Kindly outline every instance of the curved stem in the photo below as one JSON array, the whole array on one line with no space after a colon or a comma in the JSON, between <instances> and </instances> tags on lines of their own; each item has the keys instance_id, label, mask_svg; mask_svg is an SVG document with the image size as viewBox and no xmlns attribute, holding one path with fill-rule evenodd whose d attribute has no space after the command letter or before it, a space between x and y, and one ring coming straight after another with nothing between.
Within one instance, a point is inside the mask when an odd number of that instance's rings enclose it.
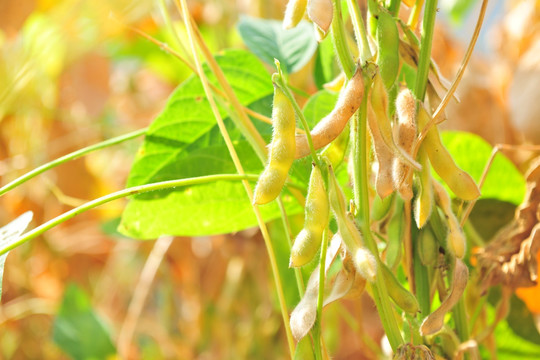
<instances>
[{"instance_id":1,"label":"curved stem","mask_svg":"<svg viewBox=\"0 0 540 360\"><path fill-rule=\"evenodd\" d=\"M159 182L132 187L127 188L104 196L93 200L66 212L31 230L23 235L15 242L5 245L0 248L0 255L1 255L42 234L46 231L82 213L101 205L118 199L143 193L153 191L178 187L185 186L196 185L218 181L258 180L258 175L219 174L217 175L212 175Z\"/></svg>"},{"instance_id":2,"label":"curved stem","mask_svg":"<svg viewBox=\"0 0 540 360\"><path fill-rule=\"evenodd\" d=\"M42 173L66 162L75 159L92 152L130 140L145 134L149 128L144 128L113 138L109 139L99 143L91 145L68 154L38 167L18 178L0 188L0 196L38 175Z\"/></svg>"},{"instance_id":3,"label":"curved stem","mask_svg":"<svg viewBox=\"0 0 540 360\"><path fill-rule=\"evenodd\" d=\"M319 264L319 286L317 302L317 313L314 333L318 336L314 339L317 359L322 359L322 354L321 345L323 341L322 336L322 313L324 298L325 277L326 269L326 256L328 244L328 229L326 229L323 234L323 241L321 247L320 259Z\"/></svg>"},{"instance_id":4,"label":"curved stem","mask_svg":"<svg viewBox=\"0 0 540 360\"><path fill-rule=\"evenodd\" d=\"M473 35L456 76L450 88L446 93L441 102L435 111L432 118L426 125L420 134L416 146L418 147L426 136L431 127L438 123L439 123L438 119L445 109L456 90L465 72L481 30L487 7L488 0L483 0L482 5Z\"/></svg>"},{"instance_id":5,"label":"curved stem","mask_svg":"<svg viewBox=\"0 0 540 360\"><path fill-rule=\"evenodd\" d=\"M398 16L401 3L401 0L390 0L390 3L388 7L389 12L395 17Z\"/></svg>"},{"instance_id":6,"label":"curved stem","mask_svg":"<svg viewBox=\"0 0 540 360\"><path fill-rule=\"evenodd\" d=\"M347 2L354 30L358 48L360 49L360 60L363 65L367 60L371 60L373 56L370 49L365 26L357 1L353 0L347 0Z\"/></svg>"}]
</instances>

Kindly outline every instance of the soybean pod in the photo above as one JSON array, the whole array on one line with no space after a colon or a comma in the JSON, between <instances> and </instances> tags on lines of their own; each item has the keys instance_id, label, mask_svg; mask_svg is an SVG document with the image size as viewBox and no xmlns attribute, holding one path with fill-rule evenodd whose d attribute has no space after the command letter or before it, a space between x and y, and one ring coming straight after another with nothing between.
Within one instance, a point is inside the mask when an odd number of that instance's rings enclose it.
<instances>
[{"instance_id":1,"label":"soybean pod","mask_svg":"<svg viewBox=\"0 0 540 360\"><path fill-rule=\"evenodd\" d=\"M408 153L398 146L396 144L394 140L392 126L388 108L388 94L381 77L380 72L377 71L373 79L372 88L370 99L371 105L376 118L376 122L379 128L382 139L389 149L391 149L395 156L399 157L403 161L417 170L421 170L421 166Z\"/></svg>"},{"instance_id":2,"label":"soybean pod","mask_svg":"<svg viewBox=\"0 0 540 360\"><path fill-rule=\"evenodd\" d=\"M303 17L305 12L306 12L307 0L290 0L287 4L283 21L283 29L290 29L296 27Z\"/></svg>"},{"instance_id":3,"label":"soybean pod","mask_svg":"<svg viewBox=\"0 0 540 360\"><path fill-rule=\"evenodd\" d=\"M399 33L396 22L390 13L380 9L378 16L376 28L376 38L378 49L377 61L385 87L389 89L393 86L398 74L400 65L399 52Z\"/></svg>"},{"instance_id":4,"label":"soybean pod","mask_svg":"<svg viewBox=\"0 0 540 360\"><path fill-rule=\"evenodd\" d=\"M418 189L414 203L414 217L416 224L419 229L423 228L431 214L433 203L433 194L431 173L428 156L425 150L421 147L418 155L420 163L423 167L418 177Z\"/></svg>"},{"instance_id":5,"label":"soybean pod","mask_svg":"<svg viewBox=\"0 0 540 360\"><path fill-rule=\"evenodd\" d=\"M459 222L452 210L450 197L442 185L435 181L433 181L433 187L435 191L436 201L443 212L448 222L447 249L454 255L459 258L463 258L466 251L466 239Z\"/></svg>"},{"instance_id":6,"label":"soybean pod","mask_svg":"<svg viewBox=\"0 0 540 360\"><path fill-rule=\"evenodd\" d=\"M378 164L375 182L377 193L381 199L383 199L394 192L394 184L392 170L392 164L395 158L393 153L384 141L382 137L381 132L378 125L376 116L371 106L368 106L367 113L368 128L371 135L374 149L374 153Z\"/></svg>"},{"instance_id":7,"label":"soybean pod","mask_svg":"<svg viewBox=\"0 0 540 360\"><path fill-rule=\"evenodd\" d=\"M453 275L451 291L447 298L441 303L440 307L424 319L420 328L420 334L424 336L433 334L442 329L444 325L444 320L445 314L455 306L461 297L466 287L468 279L468 268L460 259L456 259Z\"/></svg>"},{"instance_id":8,"label":"soybean pod","mask_svg":"<svg viewBox=\"0 0 540 360\"><path fill-rule=\"evenodd\" d=\"M291 250L290 267L297 267L302 266L311 261L318 251L321 246L323 233L329 221L329 205L327 192L324 186L324 181L319 167L314 165L311 173L305 207L305 216L304 227L298 235Z\"/></svg>"},{"instance_id":9,"label":"soybean pod","mask_svg":"<svg viewBox=\"0 0 540 360\"><path fill-rule=\"evenodd\" d=\"M419 305L416 297L403 286L388 267L384 264L380 264L380 268L381 274L388 290L389 295L397 306L408 313L412 314L416 314L419 310Z\"/></svg>"},{"instance_id":10,"label":"soybean pod","mask_svg":"<svg viewBox=\"0 0 540 360\"><path fill-rule=\"evenodd\" d=\"M254 194L253 202L258 205L265 204L275 199L280 193L287 178L288 172L293 163L296 146L295 141L295 129L296 127L295 114L293 106L281 88L274 83L274 94L272 115L273 133L269 154L269 160L263 172L260 176L255 189Z\"/></svg>"},{"instance_id":11,"label":"soybean pod","mask_svg":"<svg viewBox=\"0 0 540 360\"><path fill-rule=\"evenodd\" d=\"M396 100L396 108L398 117L397 130L397 145L410 155L412 152L417 133L415 108L416 102L411 91L407 89L403 89L399 94ZM394 185L404 200L411 200L413 195L409 166L399 158L393 159L393 175Z\"/></svg>"},{"instance_id":12,"label":"soybean pod","mask_svg":"<svg viewBox=\"0 0 540 360\"><path fill-rule=\"evenodd\" d=\"M361 69L358 67L354 75L342 90L339 96L336 104L333 110L318 123L311 131L311 135L314 147L317 150L327 145L341 134L345 127L348 121L360 106L364 93L364 83ZM305 134L296 136L296 158L301 158L310 154L307 138Z\"/></svg>"},{"instance_id":13,"label":"soybean pod","mask_svg":"<svg viewBox=\"0 0 540 360\"><path fill-rule=\"evenodd\" d=\"M436 126L432 126L421 145L421 146L427 153L432 166L437 173L446 183L456 196L464 200L470 201L474 200L480 196L480 190L470 175L457 166L452 157L446 148L442 143L439 133ZM423 106L419 105L418 114L418 122L419 128L423 129L430 121L430 117Z\"/></svg>"}]
</instances>

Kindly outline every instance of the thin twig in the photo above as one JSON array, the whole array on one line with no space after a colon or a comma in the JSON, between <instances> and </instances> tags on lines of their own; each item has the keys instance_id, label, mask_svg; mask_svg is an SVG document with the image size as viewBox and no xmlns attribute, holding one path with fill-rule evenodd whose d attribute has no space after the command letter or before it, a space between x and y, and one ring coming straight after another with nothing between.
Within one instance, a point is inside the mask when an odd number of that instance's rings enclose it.
<instances>
[{"instance_id":1,"label":"thin twig","mask_svg":"<svg viewBox=\"0 0 540 360\"><path fill-rule=\"evenodd\" d=\"M126 360L129 356L129 347L131 343L139 317L142 311L155 275L160 265L165 254L169 248L173 240L173 236L162 236L157 239L152 249L144 266L137 284L125 318L119 333L117 344L119 354Z\"/></svg>"}]
</instances>

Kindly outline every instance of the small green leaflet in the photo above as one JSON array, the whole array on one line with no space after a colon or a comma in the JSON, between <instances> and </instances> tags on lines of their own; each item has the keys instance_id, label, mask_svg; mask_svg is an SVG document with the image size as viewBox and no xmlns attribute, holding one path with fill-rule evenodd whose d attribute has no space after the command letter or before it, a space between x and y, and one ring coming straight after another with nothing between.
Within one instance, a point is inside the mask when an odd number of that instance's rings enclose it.
<instances>
[{"instance_id":1,"label":"small green leaflet","mask_svg":"<svg viewBox=\"0 0 540 360\"><path fill-rule=\"evenodd\" d=\"M112 342L109 330L93 309L90 300L84 291L77 286L72 284L67 287L61 304L53 326L53 341L65 352L71 356L74 360L99 359L106 359L117 352Z\"/></svg>"},{"instance_id":2,"label":"small green leaflet","mask_svg":"<svg viewBox=\"0 0 540 360\"><path fill-rule=\"evenodd\" d=\"M20 236L26 228L32 219L33 215L34 214L30 211L24 213L11 222L0 229L0 248L3 248L18 240ZM7 252L0 256L0 299L2 295L3 279L4 267L7 256L9 252Z\"/></svg>"},{"instance_id":3,"label":"small green leaflet","mask_svg":"<svg viewBox=\"0 0 540 360\"><path fill-rule=\"evenodd\" d=\"M263 61L274 67L274 58L280 61L282 69L288 73L293 73L298 71L308 63L317 49L317 42L315 38L312 24L302 20L295 28L288 30L284 30L281 21L259 19L246 16L242 16L238 24L238 30L246 46Z\"/></svg>"}]
</instances>

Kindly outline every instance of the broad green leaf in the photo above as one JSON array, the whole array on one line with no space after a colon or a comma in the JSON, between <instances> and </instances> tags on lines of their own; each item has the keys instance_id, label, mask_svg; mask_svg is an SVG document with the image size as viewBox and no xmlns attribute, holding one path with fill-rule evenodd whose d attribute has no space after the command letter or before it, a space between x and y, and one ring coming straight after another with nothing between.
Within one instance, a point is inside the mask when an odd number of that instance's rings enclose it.
<instances>
[{"instance_id":1,"label":"broad green leaf","mask_svg":"<svg viewBox=\"0 0 540 360\"><path fill-rule=\"evenodd\" d=\"M490 156L492 148L485 140L478 136L467 132L447 131L442 133L442 138L445 145L448 149L456 162L462 169L466 171L478 182ZM496 156L481 191L481 198L486 199L490 198L512 203L517 205L521 203L525 194L525 182L523 177L513 164L503 155L499 153Z\"/></svg>"},{"instance_id":2,"label":"broad green leaf","mask_svg":"<svg viewBox=\"0 0 540 360\"><path fill-rule=\"evenodd\" d=\"M321 89L325 83L329 82L335 78L339 73L340 69L335 57L334 48L331 40L331 36L327 36L321 43L319 43L315 60L314 78L317 88Z\"/></svg>"},{"instance_id":3,"label":"broad green leaf","mask_svg":"<svg viewBox=\"0 0 540 360\"><path fill-rule=\"evenodd\" d=\"M313 28L311 24L305 21L301 21L295 28L288 30L284 30L281 21L259 19L246 16L242 16L238 24L238 30L244 42L249 49L262 60L273 67L275 58L280 61L282 69L288 73L293 73L298 71L308 63L317 49L317 42L314 36Z\"/></svg>"},{"instance_id":4,"label":"broad green leaf","mask_svg":"<svg viewBox=\"0 0 540 360\"><path fill-rule=\"evenodd\" d=\"M531 360L540 358L540 344L528 341L517 335L512 329L508 321L502 321L497 324L494 333L497 359L502 360ZM492 357L485 347L480 347L481 353L483 359L491 359ZM495 309L490 305L486 306L488 312L488 317L491 321L495 315Z\"/></svg>"},{"instance_id":5,"label":"broad green leaf","mask_svg":"<svg viewBox=\"0 0 540 360\"><path fill-rule=\"evenodd\" d=\"M293 360L314 360L315 358L315 354L314 356L312 345L312 341L310 336L304 336L298 343L296 347L294 355Z\"/></svg>"},{"instance_id":6,"label":"broad green leaf","mask_svg":"<svg viewBox=\"0 0 540 360\"><path fill-rule=\"evenodd\" d=\"M160 181L223 173L237 173L219 130L199 79L192 76L174 91L163 111L152 124L134 162L128 181L128 187ZM119 229L121 233L134 238L149 239L165 234L173 235L194 236L234 232L258 225L243 185L238 181L215 183L165 191L158 191L133 197L124 211ZM269 74L255 56L243 50L230 50L215 58L242 104L251 105L270 116L271 108L269 101L274 91ZM245 172L255 174L262 172L263 164L230 120L226 118L226 125ZM265 221L279 216L279 209L275 203L259 207ZM284 200L289 210L299 212L300 208L291 196L285 196ZM257 121L255 124L261 133L270 136L271 126ZM206 69L210 81L216 83L215 77ZM227 115L225 109L220 109L223 116ZM306 166L301 162L297 162L301 168ZM293 168L292 173L299 172Z\"/></svg>"},{"instance_id":7,"label":"broad green leaf","mask_svg":"<svg viewBox=\"0 0 540 360\"><path fill-rule=\"evenodd\" d=\"M313 128L321 119L332 111L335 105L339 94L325 90L321 90L310 97L304 106L303 111L305 117L310 127Z\"/></svg>"},{"instance_id":8,"label":"broad green leaf","mask_svg":"<svg viewBox=\"0 0 540 360\"><path fill-rule=\"evenodd\" d=\"M0 229L0 248L3 248L9 245L18 240L19 237L26 228L32 219L33 215L34 214L30 211L24 213ZM0 256L0 300L2 295L4 266L7 256L9 252L8 252Z\"/></svg>"},{"instance_id":9,"label":"broad green leaf","mask_svg":"<svg viewBox=\"0 0 540 360\"><path fill-rule=\"evenodd\" d=\"M89 297L77 286L72 284L67 287L61 304L53 326L53 340L60 348L74 359L105 359L115 354L116 350L111 340L110 332L100 318L93 309Z\"/></svg>"}]
</instances>

